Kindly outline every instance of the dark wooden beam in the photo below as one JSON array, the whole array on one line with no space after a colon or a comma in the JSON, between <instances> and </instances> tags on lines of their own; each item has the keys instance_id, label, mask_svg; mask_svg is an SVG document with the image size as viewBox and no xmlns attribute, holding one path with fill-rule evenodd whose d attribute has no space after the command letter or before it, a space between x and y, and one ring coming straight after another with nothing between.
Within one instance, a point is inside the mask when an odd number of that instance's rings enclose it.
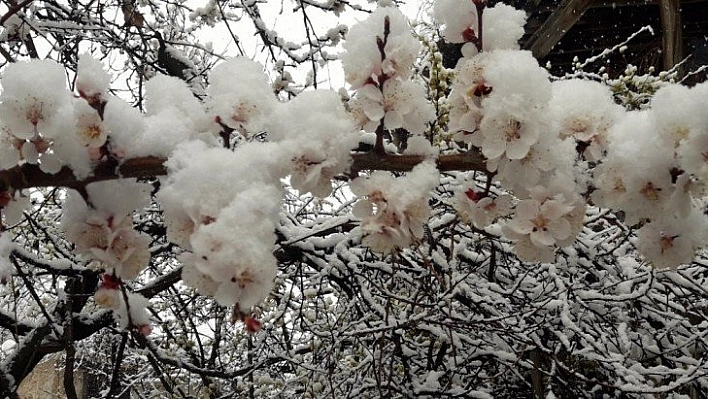
<instances>
[{"instance_id":1,"label":"dark wooden beam","mask_svg":"<svg viewBox=\"0 0 708 399\"><path fill-rule=\"evenodd\" d=\"M682 27L680 11L680 0L660 0L659 3L662 32L662 61L664 70L668 70L681 61L683 57L682 52L683 42Z\"/></svg>"},{"instance_id":2,"label":"dark wooden beam","mask_svg":"<svg viewBox=\"0 0 708 399\"><path fill-rule=\"evenodd\" d=\"M661 4L662 0L639 0L641 1L633 0L601 0L593 2L589 8L612 8L632 6L634 7L638 6L653 5ZM705 3L707 0L680 0L680 4L684 4Z\"/></svg>"},{"instance_id":3,"label":"dark wooden beam","mask_svg":"<svg viewBox=\"0 0 708 399\"><path fill-rule=\"evenodd\" d=\"M534 33L525 44L524 48L530 50L536 58L540 59L544 58L581 17L594 0L564 0Z\"/></svg>"}]
</instances>

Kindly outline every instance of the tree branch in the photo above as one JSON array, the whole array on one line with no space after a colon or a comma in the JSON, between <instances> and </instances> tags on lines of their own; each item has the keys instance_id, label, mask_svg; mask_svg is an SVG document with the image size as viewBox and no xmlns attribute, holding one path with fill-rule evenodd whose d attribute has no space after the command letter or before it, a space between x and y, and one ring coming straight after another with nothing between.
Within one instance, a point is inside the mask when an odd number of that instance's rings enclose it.
<instances>
[{"instance_id":1,"label":"tree branch","mask_svg":"<svg viewBox=\"0 0 708 399\"><path fill-rule=\"evenodd\" d=\"M91 176L82 180L77 179L70 168L65 166L57 174L50 174L42 171L38 165L25 164L5 170L0 170L0 193L12 189L22 189L34 187L75 187L99 181L113 180L121 178L143 178L166 175L167 170L164 165L165 159L150 156L146 157L128 159L118 163L114 160L110 160L97 163ZM409 171L418 164L426 160L427 156L417 155L403 155L393 154L379 155L372 153L355 153L351 155L353 160L352 171L367 170L383 170L400 172ZM437 164L440 171L486 171L486 160L476 149L463 154L456 154L440 155L437 160Z\"/></svg>"}]
</instances>

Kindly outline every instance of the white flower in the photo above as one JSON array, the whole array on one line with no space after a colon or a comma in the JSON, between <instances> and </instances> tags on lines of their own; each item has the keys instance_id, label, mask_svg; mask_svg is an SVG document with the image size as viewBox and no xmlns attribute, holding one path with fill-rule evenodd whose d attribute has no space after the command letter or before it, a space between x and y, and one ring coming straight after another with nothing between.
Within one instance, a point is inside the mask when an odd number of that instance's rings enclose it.
<instances>
[{"instance_id":1,"label":"white flower","mask_svg":"<svg viewBox=\"0 0 708 399\"><path fill-rule=\"evenodd\" d=\"M421 239L424 233L424 226L430 214L428 202L429 190L438 184L438 171L431 162L425 162L418 165L406 176L397 179L385 172L375 172L368 179L358 178L352 182L351 189L357 196L368 196L356 203L353 211L354 215L362 219L361 229L363 243L378 252L386 253L409 246L414 242Z\"/></svg>"},{"instance_id":2,"label":"white flower","mask_svg":"<svg viewBox=\"0 0 708 399\"><path fill-rule=\"evenodd\" d=\"M374 192L370 194L371 201L363 200L357 203L353 212L355 216L362 218L362 243L375 251L387 253L410 246L414 241L422 238L424 231L423 226L429 216L430 210L421 203L411 206L407 209L400 209L394 205L389 204L388 200L379 192ZM392 198L391 202L395 202Z\"/></svg>"},{"instance_id":3,"label":"white flower","mask_svg":"<svg viewBox=\"0 0 708 399\"><path fill-rule=\"evenodd\" d=\"M548 108L551 119L558 120L559 135L563 138L572 137L583 145L582 149L586 158L591 161L597 161L602 157L609 146L608 129L624 115L624 109L613 102L609 86L597 82L578 80L561 80L552 83L552 97Z\"/></svg>"},{"instance_id":4,"label":"white flower","mask_svg":"<svg viewBox=\"0 0 708 399\"><path fill-rule=\"evenodd\" d=\"M150 258L149 244L150 238L133 230L132 221L129 216L118 218L102 212L93 211L85 222L74 222L65 228L68 239L75 243L77 251L102 262L106 265L108 270L113 270L116 276L122 279L129 280L134 279L149 262Z\"/></svg>"},{"instance_id":5,"label":"white flower","mask_svg":"<svg viewBox=\"0 0 708 399\"><path fill-rule=\"evenodd\" d=\"M355 25L351 28L344 45L345 52L341 57L346 79L354 90L368 83L381 83L380 79L384 74L389 78L396 78L405 79L410 76L413 63L420 49L420 43L411 34L406 19L398 8L390 7L379 7L365 20ZM382 50L386 59L381 59L381 52L379 48L379 40L386 43ZM385 38L384 31L386 21L388 21L389 29L389 34Z\"/></svg>"},{"instance_id":6,"label":"white flower","mask_svg":"<svg viewBox=\"0 0 708 399\"><path fill-rule=\"evenodd\" d=\"M318 197L323 198L332 193L332 185L331 181L337 172L338 164L335 160L327 159L323 154L318 157L314 157L312 153L299 156L293 159L293 169L290 181L291 185L301 193L309 192Z\"/></svg>"},{"instance_id":7,"label":"white flower","mask_svg":"<svg viewBox=\"0 0 708 399\"><path fill-rule=\"evenodd\" d=\"M32 139L44 130L46 126L50 125L58 110L70 101L70 94L66 87L66 77L64 69L55 62L48 60L35 60L27 62L19 62L8 65L2 77L2 91L0 109L0 118L5 126L17 137L24 139Z\"/></svg>"},{"instance_id":8,"label":"white flower","mask_svg":"<svg viewBox=\"0 0 708 399\"><path fill-rule=\"evenodd\" d=\"M121 293L119 290L103 287L99 287L94 294L94 301L101 307L110 309L115 310L119 309L121 301Z\"/></svg>"},{"instance_id":9,"label":"white flower","mask_svg":"<svg viewBox=\"0 0 708 399\"><path fill-rule=\"evenodd\" d=\"M646 260L658 268L675 268L681 264L691 263L697 248L705 243L705 233L702 228L707 221L705 215L695 209L688 218L662 217L657 220L646 224L638 230L637 235L638 240L637 247Z\"/></svg>"},{"instance_id":10,"label":"white flower","mask_svg":"<svg viewBox=\"0 0 708 399\"><path fill-rule=\"evenodd\" d=\"M196 262L196 256L190 252L185 252L180 254L178 258L183 265L182 274L182 279L185 284L196 289L198 293L209 296L213 296L216 292L220 284L207 275L199 271L194 265Z\"/></svg>"},{"instance_id":11,"label":"white flower","mask_svg":"<svg viewBox=\"0 0 708 399\"><path fill-rule=\"evenodd\" d=\"M495 159L504 155L510 159L520 159L525 157L528 153L532 145L538 140L539 132L532 124L525 123L504 112L496 114L488 114L484 116L480 125L482 140L481 146L482 152L488 159Z\"/></svg>"},{"instance_id":12,"label":"white flower","mask_svg":"<svg viewBox=\"0 0 708 399\"><path fill-rule=\"evenodd\" d=\"M263 259L265 263L255 266L242 265L234 269L231 277L220 283L213 297L221 304L225 306L237 304L242 311L246 311L266 298L273 286L273 280L276 275L277 267L275 264L275 259L271 257L270 259Z\"/></svg>"},{"instance_id":13,"label":"white flower","mask_svg":"<svg viewBox=\"0 0 708 399\"><path fill-rule=\"evenodd\" d=\"M7 205L2 208L2 214L6 225L12 225L20 223L23 219L24 211L30 208L31 204L29 196L17 190L11 197Z\"/></svg>"},{"instance_id":14,"label":"white flower","mask_svg":"<svg viewBox=\"0 0 708 399\"><path fill-rule=\"evenodd\" d=\"M365 85L358 90L356 98L351 103L352 108L360 108L368 119L368 123L363 124L366 131L375 131L382 119L386 130L393 130L399 128L405 128L412 133L417 134L422 133L426 123L434 118L434 112L431 105L425 99L425 95L423 87L411 81L403 81L389 79L383 85L383 90L372 84Z\"/></svg>"},{"instance_id":15,"label":"white flower","mask_svg":"<svg viewBox=\"0 0 708 399\"><path fill-rule=\"evenodd\" d=\"M516 206L514 218L505 225L518 234L528 235L532 243L537 246L552 246L558 241L568 238L571 232L571 227L569 221L561 216L569 212L572 208L557 200L548 200L541 202L532 199L520 201Z\"/></svg>"},{"instance_id":16,"label":"white flower","mask_svg":"<svg viewBox=\"0 0 708 399\"><path fill-rule=\"evenodd\" d=\"M502 227L505 236L515 242L515 252L524 260L540 260L547 261L555 246L566 246L570 244L582 226L582 222L585 211L585 204L579 196L571 192L566 192L568 185L560 180L549 188L537 186L530 190L530 198L521 201L516 205L514 217Z\"/></svg>"},{"instance_id":17,"label":"white flower","mask_svg":"<svg viewBox=\"0 0 708 399\"><path fill-rule=\"evenodd\" d=\"M17 165L21 158L20 149L23 141L12 135L8 129L0 125L0 170L4 169L8 169Z\"/></svg>"},{"instance_id":18,"label":"white flower","mask_svg":"<svg viewBox=\"0 0 708 399\"><path fill-rule=\"evenodd\" d=\"M80 142L88 147L94 148L98 148L104 145L108 137L108 133L103 125L100 117L96 111L83 101L76 101L74 110L75 114L75 131Z\"/></svg>"},{"instance_id":19,"label":"white flower","mask_svg":"<svg viewBox=\"0 0 708 399\"><path fill-rule=\"evenodd\" d=\"M116 275L122 279L130 280L135 278L144 267L149 263L150 257L149 247L150 239L149 237L134 231L132 225L128 228L120 228L110 233L109 244L105 247L91 247L90 252L95 258L104 262L113 269Z\"/></svg>"},{"instance_id":20,"label":"white flower","mask_svg":"<svg viewBox=\"0 0 708 399\"><path fill-rule=\"evenodd\" d=\"M503 194L494 198L488 196L482 197L470 187L465 190L461 190L456 194L455 199L454 206L464 221L468 223L473 223L475 227L482 229L490 224L499 217L510 215L513 205L513 200L511 196L507 194Z\"/></svg>"}]
</instances>

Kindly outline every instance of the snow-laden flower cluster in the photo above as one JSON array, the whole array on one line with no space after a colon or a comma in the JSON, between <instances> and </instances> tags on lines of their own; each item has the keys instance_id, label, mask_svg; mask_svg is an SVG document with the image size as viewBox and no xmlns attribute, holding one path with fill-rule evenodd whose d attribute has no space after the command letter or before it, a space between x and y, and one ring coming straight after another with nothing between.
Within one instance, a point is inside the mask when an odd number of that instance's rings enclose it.
<instances>
[{"instance_id":1,"label":"snow-laden flower cluster","mask_svg":"<svg viewBox=\"0 0 708 399\"><path fill-rule=\"evenodd\" d=\"M189 251L179 257L184 264L183 279L185 283L196 288L200 293L213 296L222 305L236 305L245 312L265 298L270 291L276 271L276 262L272 253L279 210L280 199L282 195L278 179L285 171L281 160L286 153L276 145L263 143L250 143L240 147L234 152L226 149L209 147L199 140L180 145L167 164L171 174L158 195L165 213L168 239Z\"/></svg>"},{"instance_id":2,"label":"snow-laden flower cluster","mask_svg":"<svg viewBox=\"0 0 708 399\"><path fill-rule=\"evenodd\" d=\"M591 194L595 204L623 212L625 224L642 226L638 232L638 249L656 267L671 267L690 262L696 250L706 244L706 233L697 226L705 225L708 220L702 210L705 198L708 130L708 118L702 106L708 97L708 85L704 83L691 88L674 85L667 85L658 90L650 109L631 112L611 127L608 133L610 144L606 157L594 172L595 191Z\"/></svg>"},{"instance_id":3,"label":"snow-laden flower cluster","mask_svg":"<svg viewBox=\"0 0 708 399\"><path fill-rule=\"evenodd\" d=\"M243 57L239 57L224 62L216 66L210 73L210 84L207 90L208 98L206 102L207 111L213 123L220 123L247 136L263 131L263 124L270 118L277 101L260 64ZM221 128L217 126L217 131Z\"/></svg>"},{"instance_id":4,"label":"snow-laden flower cluster","mask_svg":"<svg viewBox=\"0 0 708 399\"><path fill-rule=\"evenodd\" d=\"M150 239L147 235L134 231L132 217L133 209L145 207L148 203L148 192L145 185L127 181L114 181L94 183L87 186L86 191L90 205L76 191L71 191L68 196L61 223L68 239L76 245L76 252L102 264L107 273L111 274L122 280L133 280L148 265L151 255L149 249ZM116 196L115 192L121 192L121 197Z\"/></svg>"},{"instance_id":5,"label":"snow-laden flower cluster","mask_svg":"<svg viewBox=\"0 0 708 399\"><path fill-rule=\"evenodd\" d=\"M286 155L291 161L289 168L291 172L290 184L301 193L311 192L314 196L327 197L332 192L332 178L349 170L351 162L350 151L357 146L360 137L354 124L349 118L338 94L328 90L317 90L302 93L290 101L281 104L276 108L279 118L271 118L267 124L268 138L290 153Z\"/></svg>"},{"instance_id":6,"label":"snow-laden flower cluster","mask_svg":"<svg viewBox=\"0 0 708 399\"><path fill-rule=\"evenodd\" d=\"M495 170L493 165L503 157L510 159L522 159L528 154L531 146L538 142L541 132L548 130L542 115L551 96L551 86L547 72L541 68L529 52L498 50L483 53L469 60L461 61L451 95L450 125L458 131L467 133L469 141L480 148L485 156L490 160L490 170Z\"/></svg>"},{"instance_id":7,"label":"snow-laden flower cluster","mask_svg":"<svg viewBox=\"0 0 708 399\"><path fill-rule=\"evenodd\" d=\"M354 90L372 82L376 84L383 84L382 77L405 80L411 76L413 64L421 46L419 42L410 34L408 23L404 15L397 9L393 7L379 7L365 20L351 27L347 40L344 45L345 53L341 55L346 80Z\"/></svg>"},{"instance_id":8,"label":"snow-laden flower cluster","mask_svg":"<svg viewBox=\"0 0 708 399\"><path fill-rule=\"evenodd\" d=\"M358 124L365 130L371 132L376 131L380 125L387 131L402 128L413 134L422 134L435 116L432 106L425 97L425 90L421 85L409 79L415 59L422 45L412 36L406 19L398 9L391 7L379 7L364 21L352 27L347 40L344 45L345 52L341 57L347 81L357 93L349 103L350 110Z\"/></svg>"},{"instance_id":9,"label":"snow-laden flower cluster","mask_svg":"<svg viewBox=\"0 0 708 399\"><path fill-rule=\"evenodd\" d=\"M62 67L52 61L40 61L15 63L7 67L3 75L3 90L0 98L0 142L11 143L11 146L3 146L0 165L4 167L14 166L21 160L33 164L39 164L43 170L49 173L56 173L61 167L60 161L50 148L52 138L57 136L59 132L52 129L55 119L62 115L61 109L70 103L71 97L66 85L65 73Z\"/></svg>"},{"instance_id":10,"label":"snow-laden flower cluster","mask_svg":"<svg viewBox=\"0 0 708 399\"><path fill-rule=\"evenodd\" d=\"M480 48L484 51L503 49L519 49L518 42L524 34L524 27L526 20L526 16L524 12L502 3L498 3L493 7L487 8L484 1L439 0L435 2L434 13L437 21L443 25L442 36L448 43L466 43L462 49L462 53L467 57L475 56ZM482 31L480 35L480 14L481 15Z\"/></svg>"},{"instance_id":11,"label":"snow-laden flower cluster","mask_svg":"<svg viewBox=\"0 0 708 399\"><path fill-rule=\"evenodd\" d=\"M578 149L588 161L599 161L605 154L608 147L608 129L624 116L624 108L613 102L610 89L606 86L598 82L578 80L562 80L552 83L552 97L549 104L549 118L557 124L556 128L563 139L572 137L576 141Z\"/></svg>"},{"instance_id":12,"label":"snow-laden flower cluster","mask_svg":"<svg viewBox=\"0 0 708 399\"><path fill-rule=\"evenodd\" d=\"M439 182L439 174L434 164L430 162L424 162L415 167L410 173L403 177L397 178L386 172L373 172L369 178L358 178L351 182L352 192L360 197L365 197L356 203L353 210L354 215L362 219L361 231L363 243L375 251L389 253L397 249L405 248L422 239L424 234L424 226L430 215L430 209L428 203L429 193Z\"/></svg>"},{"instance_id":13,"label":"snow-laden flower cluster","mask_svg":"<svg viewBox=\"0 0 708 399\"><path fill-rule=\"evenodd\" d=\"M377 153L382 154L384 137L400 128L419 137L410 138L409 147L422 154L436 155L421 135L436 116L422 86L410 77L421 44L410 34L406 18L395 8L382 6L350 30L342 59L347 81L355 92L346 109L333 91L308 91L289 101L279 102L260 65L244 58L229 59L213 69L204 101L198 101L182 80L158 75L146 84L145 114L107 93L111 78L98 61L83 56L78 65L75 96L67 89L65 71L50 60L10 64L4 72L0 97L0 170L25 163L36 164L49 174L68 166L79 180L90 176L97 161L143 156L169 157L168 174L158 195L166 220L168 239L182 247L183 282L244 314L268 296L278 268L274 253L284 178L300 192L324 197L332 192L332 179L349 171L351 150L361 138L360 130L375 132ZM512 241L520 260L552 262L557 247L570 245L582 226L587 201L616 211L624 223L637 228L634 243L647 260L658 267L672 267L691 261L695 252L706 244L704 207L708 175L708 83L689 88L669 84L657 91L651 109L629 113L613 103L609 90L597 83L578 81L552 82L529 52L519 51L517 42L523 33L524 13L502 4L487 9L485 1L440 0L434 7L448 41L466 44L448 100L449 129L456 142L451 148L476 147L486 158L489 183L486 191L464 184L452 200L463 221ZM134 182L94 183L68 196L61 225L79 254L101 264L107 272L94 300L115 312L122 323L148 332L147 300L126 291L121 280L134 279L150 261L149 238L133 229L131 212L147 205L146 189ZM381 171L352 181L351 192L361 197L352 210L361 220L362 243L379 252L390 253L420 242L430 213L429 196L440 180L435 165L428 160L401 178ZM0 207L6 224L18 223L29 197L11 189L0 194ZM0 237L0 262L6 262L8 238ZM0 279L8 274L6 263L0 263Z\"/></svg>"}]
</instances>

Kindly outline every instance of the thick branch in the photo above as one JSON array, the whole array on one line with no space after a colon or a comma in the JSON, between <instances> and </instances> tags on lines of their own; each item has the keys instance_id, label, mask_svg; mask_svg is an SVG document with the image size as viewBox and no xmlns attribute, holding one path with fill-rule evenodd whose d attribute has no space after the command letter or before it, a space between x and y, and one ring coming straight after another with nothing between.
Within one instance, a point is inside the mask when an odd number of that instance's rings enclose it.
<instances>
[{"instance_id":1,"label":"thick branch","mask_svg":"<svg viewBox=\"0 0 708 399\"><path fill-rule=\"evenodd\" d=\"M165 175L167 171L164 165L165 159L156 157L144 157L125 160L118 164L114 161L106 161L98 163L94 169L93 175L83 180L77 179L69 167L63 167L57 174L51 174L41 171L38 165L26 164L9 169L0 171L0 193L11 189L22 189L34 187L73 187L99 181L112 180L120 178L144 178ZM368 170L409 171L415 166L425 160L426 156L416 155L399 155L395 154L377 155L372 153L352 154L353 161L352 170ZM463 154L440 155L437 161L440 171L486 171L486 162L483 156L476 150Z\"/></svg>"},{"instance_id":2,"label":"thick branch","mask_svg":"<svg viewBox=\"0 0 708 399\"><path fill-rule=\"evenodd\" d=\"M64 167L56 174L45 173L36 165L26 164L6 170L0 172L0 192L9 190L7 188L21 189L33 187L72 187L82 184L86 184L98 181L112 180L120 178L135 178L165 175L166 169L163 164L166 159L154 157L144 157L125 160L118 164L113 160L101 162L96 165L93 175L83 180L78 180L69 167Z\"/></svg>"}]
</instances>

